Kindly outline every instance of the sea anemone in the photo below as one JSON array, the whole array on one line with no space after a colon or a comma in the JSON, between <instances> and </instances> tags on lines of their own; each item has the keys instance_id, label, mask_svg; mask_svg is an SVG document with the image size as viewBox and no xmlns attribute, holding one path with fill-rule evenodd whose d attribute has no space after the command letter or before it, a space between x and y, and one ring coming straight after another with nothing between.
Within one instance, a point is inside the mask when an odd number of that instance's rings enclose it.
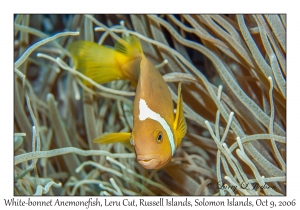
<instances>
[{"instance_id":1,"label":"sea anemone","mask_svg":"<svg viewBox=\"0 0 300 210\"><path fill-rule=\"evenodd\" d=\"M14 17L14 150L14 195L214 195L286 195L286 15L76 15L31 15L21 14ZM129 81L114 81L101 86L74 69L67 47L74 40L87 40L110 46L123 34L130 34L139 38L145 55L153 62L162 74L170 89L174 102L177 102L177 90L178 82L182 82L182 92L187 128L187 133L174 155L170 163L160 170L147 170L140 166L135 158L135 154L120 144L101 145L93 143L93 139L104 133L117 132L130 132L133 126L132 115L134 90ZM93 86L85 86L85 79Z\"/></svg>"}]
</instances>

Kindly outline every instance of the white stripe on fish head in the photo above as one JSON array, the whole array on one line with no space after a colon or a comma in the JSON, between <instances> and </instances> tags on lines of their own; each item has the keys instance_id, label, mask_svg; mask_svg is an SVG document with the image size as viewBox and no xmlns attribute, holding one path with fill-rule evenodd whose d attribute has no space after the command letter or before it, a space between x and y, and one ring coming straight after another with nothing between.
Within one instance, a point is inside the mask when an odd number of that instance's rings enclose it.
<instances>
[{"instance_id":1,"label":"white stripe on fish head","mask_svg":"<svg viewBox=\"0 0 300 210\"><path fill-rule=\"evenodd\" d=\"M165 120L165 119L160 116L161 115L157 113L150 109L147 105L145 100L144 99L140 99L139 104L139 112L140 110L139 119L142 121L147 120L145 119L149 118L158 122L163 127L167 134L171 148L172 154L173 157L175 150L175 143L173 133L170 127Z\"/></svg>"}]
</instances>

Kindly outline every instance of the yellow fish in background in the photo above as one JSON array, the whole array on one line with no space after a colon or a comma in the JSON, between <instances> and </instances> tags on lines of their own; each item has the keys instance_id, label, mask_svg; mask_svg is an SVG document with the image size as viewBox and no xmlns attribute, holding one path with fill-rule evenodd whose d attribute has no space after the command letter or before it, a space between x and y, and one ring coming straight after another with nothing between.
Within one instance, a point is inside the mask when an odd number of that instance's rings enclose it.
<instances>
[{"instance_id":1,"label":"yellow fish in background","mask_svg":"<svg viewBox=\"0 0 300 210\"><path fill-rule=\"evenodd\" d=\"M133 128L132 133L115 133L105 134L95 139L94 142L105 144L119 142L127 146L131 144L134 148L139 164L148 169L158 169L162 167L170 161L186 132L186 125L183 110L181 91L181 84L179 84L176 116L174 116L174 107L170 92L167 85L159 71L155 67L144 55L139 40L134 36L125 36L116 43L114 49L93 42L83 41L78 41L71 43L68 49L74 61L75 68L99 84L121 79L129 79L134 87L136 87L136 93L134 101L133 114Z\"/></svg>"}]
</instances>

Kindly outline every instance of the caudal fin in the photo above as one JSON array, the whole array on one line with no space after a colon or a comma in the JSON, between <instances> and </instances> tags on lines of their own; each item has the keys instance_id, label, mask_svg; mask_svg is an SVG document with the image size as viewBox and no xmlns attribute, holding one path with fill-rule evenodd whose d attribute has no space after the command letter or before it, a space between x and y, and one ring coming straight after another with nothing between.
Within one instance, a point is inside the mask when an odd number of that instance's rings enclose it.
<instances>
[{"instance_id":1,"label":"caudal fin","mask_svg":"<svg viewBox=\"0 0 300 210\"><path fill-rule=\"evenodd\" d=\"M137 77L139 69L139 65L140 61L137 58L141 57L142 53L142 49L139 41L136 37L132 36L126 36L119 39L115 45L115 49L98 44L93 42L85 41L76 41L70 44L68 48L72 58L76 69L82 73L96 82L100 84L106 83L115 80L123 80L128 79L135 83L137 82ZM90 85L89 82L85 81L85 85Z\"/></svg>"},{"instance_id":2,"label":"caudal fin","mask_svg":"<svg viewBox=\"0 0 300 210\"><path fill-rule=\"evenodd\" d=\"M125 79L117 63L114 58L115 51L108 47L103 46L93 42L85 41L76 41L69 45L68 49L72 57L74 62L75 68L86 76L98 83L101 84L109 82L113 80L121 79ZM86 80L84 84L89 84Z\"/></svg>"}]
</instances>

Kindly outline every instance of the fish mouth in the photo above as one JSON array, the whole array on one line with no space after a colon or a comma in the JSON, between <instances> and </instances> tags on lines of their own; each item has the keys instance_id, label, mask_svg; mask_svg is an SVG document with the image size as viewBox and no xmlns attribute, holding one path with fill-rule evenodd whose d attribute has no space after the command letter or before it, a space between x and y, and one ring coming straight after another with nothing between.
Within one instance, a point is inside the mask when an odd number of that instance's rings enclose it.
<instances>
[{"instance_id":1,"label":"fish mouth","mask_svg":"<svg viewBox=\"0 0 300 210\"><path fill-rule=\"evenodd\" d=\"M142 165L144 168L149 169L155 169L160 168L161 163L161 159L159 154L152 154L148 155L137 155L137 159L140 165Z\"/></svg>"}]
</instances>

